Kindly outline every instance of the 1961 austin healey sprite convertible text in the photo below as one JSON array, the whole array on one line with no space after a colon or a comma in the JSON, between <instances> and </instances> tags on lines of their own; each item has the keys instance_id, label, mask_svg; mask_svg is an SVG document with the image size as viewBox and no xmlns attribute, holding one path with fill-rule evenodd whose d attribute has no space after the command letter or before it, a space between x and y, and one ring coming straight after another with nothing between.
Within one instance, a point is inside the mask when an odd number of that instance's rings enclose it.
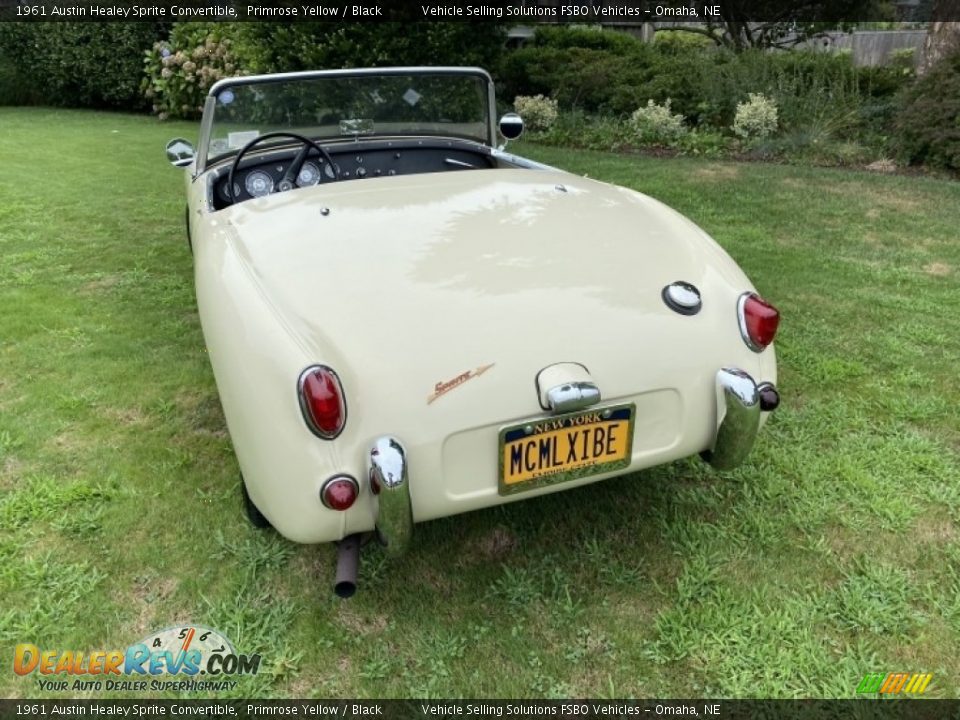
<instances>
[{"instance_id":1,"label":"1961 austin healey sprite convertible text","mask_svg":"<svg viewBox=\"0 0 960 720\"><path fill-rule=\"evenodd\" d=\"M217 82L206 99L198 148L179 138L166 148L172 163L186 168L187 216L201 323L231 438L238 458L250 518L299 543L339 541L336 591L344 597L354 593L360 536L373 531L390 553L404 549L417 522L575 487L699 453L720 470L744 460L766 415L779 403L773 345L779 317L722 249L692 222L646 195L563 172L505 152L496 139L519 136L523 121L511 113L496 123L493 84L487 73L477 68L387 68L241 77Z\"/></svg>"}]
</instances>

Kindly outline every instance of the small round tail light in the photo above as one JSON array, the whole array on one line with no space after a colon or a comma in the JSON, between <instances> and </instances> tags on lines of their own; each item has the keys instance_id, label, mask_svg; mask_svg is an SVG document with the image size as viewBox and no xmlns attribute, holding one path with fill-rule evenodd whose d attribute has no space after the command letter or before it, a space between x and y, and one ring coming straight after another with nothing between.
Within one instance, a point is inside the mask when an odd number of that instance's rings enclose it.
<instances>
[{"instance_id":1,"label":"small round tail light","mask_svg":"<svg viewBox=\"0 0 960 720\"><path fill-rule=\"evenodd\" d=\"M738 317L741 334L745 343L756 352L761 352L773 341L778 328L780 316L778 310L755 293L750 292L742 294L738 302Z\"/></svg>"},{"instance_id":2,"label":"small round tail light","mask_svg":"<svg viewBox=\"0 0 960 720\"><path fill-rule=\"evenodd\" d=\"M332 439L338 436L343 429L346 419L346 405L342 386L336 373L329 367L318 365L309 367L301 373L298 383L298 392L300 405L306 424L314 434L324 439Z\"/></svg>"},{"instance_id":3,"label":"small round tail light","mask_svg":"<svg viewBox=\"0 0 960 720\"><path fill-rule=\"evenodd\" d=\"M344 475L332 477L324 483L320 493L321 500L327 508L338 511L345 511L353 505L359 495L359 484L354 478Z\"/></svg>"}]
</instances>

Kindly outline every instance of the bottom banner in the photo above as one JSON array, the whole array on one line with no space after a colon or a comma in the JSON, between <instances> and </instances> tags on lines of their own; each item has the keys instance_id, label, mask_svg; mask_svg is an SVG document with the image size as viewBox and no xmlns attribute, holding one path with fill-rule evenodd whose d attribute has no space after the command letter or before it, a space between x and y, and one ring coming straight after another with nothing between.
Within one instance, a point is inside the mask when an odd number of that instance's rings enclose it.
<instances>
[{"instance_id":1,"label":"bottom banner","mask_svg":"<svg viewBox=\"0 0 960 720\"><path fill-rule=\"evenodd\" d=\"M796 718L845 718L922 720L960 717L960 700L923 700L901 698L881 700L584 700L550 701L512 700L291 700L43 700L0 700L0 720L79 717L90 718L234 718L238 720L270 720L276 718L312 718L316 720L330 720L336 718L425 718L446 720L452 718L572 718L579 720L630 718L696 717L701 718L765 718L789 720Z\"/></svg>"}]
</instances>

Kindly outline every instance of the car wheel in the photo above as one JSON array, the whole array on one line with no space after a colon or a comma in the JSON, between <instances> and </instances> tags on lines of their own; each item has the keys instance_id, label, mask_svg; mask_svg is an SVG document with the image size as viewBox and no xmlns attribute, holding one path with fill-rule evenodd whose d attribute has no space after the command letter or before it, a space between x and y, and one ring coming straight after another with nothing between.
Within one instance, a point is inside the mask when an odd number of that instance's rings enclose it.
<instances>
[{"instance_id":1,"label":"car wheel","mask_svg":"<svg viewBox=\"0 0 960 720\"><path fill-rule=\"evenodd\" d=\"M250 498L242 474L241 477L241 487L245 512L251 524L257 528L263 529L273 527L268 519L263 515Z\"/></svg>"}]
</instances>

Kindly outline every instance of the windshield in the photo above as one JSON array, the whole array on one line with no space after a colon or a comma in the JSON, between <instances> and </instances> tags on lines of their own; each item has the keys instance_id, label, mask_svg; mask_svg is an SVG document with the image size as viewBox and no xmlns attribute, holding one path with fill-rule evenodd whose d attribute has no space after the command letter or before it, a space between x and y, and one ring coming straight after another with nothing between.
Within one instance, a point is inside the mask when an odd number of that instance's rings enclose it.
<instances>
[{"instance_id":1,"label":"windshield","mask_svg":"<svg viewBox=\"0 0 960 720\"><path fill-rule=\"evenodd\" d=\"M489 77L481 72L433 72L426 70L347 73L338 70L328 73L263 76L219 82L213 89L205 110L204 124L209 130L206 158L208 163L223 155L234 153L255 137L269 132L289 131L317 139L338 139L372 136L435 135L461 137L487 144L491 143L490 126ZM290 142L280 137L276 142Z\"/></svg>"}]
</instances>

